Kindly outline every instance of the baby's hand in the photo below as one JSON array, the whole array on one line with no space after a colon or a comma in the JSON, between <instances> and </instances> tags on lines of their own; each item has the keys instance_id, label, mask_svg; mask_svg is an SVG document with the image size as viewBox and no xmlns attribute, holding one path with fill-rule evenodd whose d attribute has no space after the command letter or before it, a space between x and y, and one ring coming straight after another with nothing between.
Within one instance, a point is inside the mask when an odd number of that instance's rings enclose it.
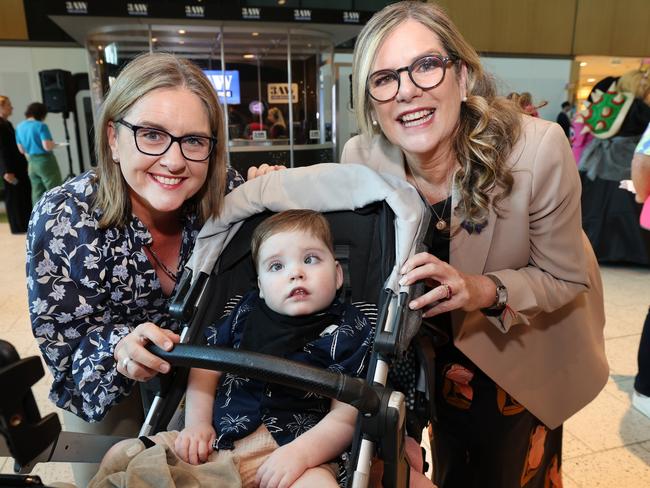
<instances>
[{"instance_id":1,"label":"baby's hand","mask_svg":"<svg viewBox=\"0 0 650 488\"><path fill-rule=\"evenodd\" d=\"M213 443L216 438L216 433L211 424L198 424L193 426L187 427L180 432L175 442L174 449L177 455L184 461L194 465L205 463L213 450Z\"/></svg>"},{"instance_id":2,"label":"baby's hand","mask_svg":"<svg viewBox=\"0 0 650 488\"><path fill-rule=\"evenodd\" d=\"M309 467L307 460L302 451L291 448L290 443L275 450L259 468L256 475L256 482L260 488L282 488L291 486Z\"/></svg>"}]
</instances>

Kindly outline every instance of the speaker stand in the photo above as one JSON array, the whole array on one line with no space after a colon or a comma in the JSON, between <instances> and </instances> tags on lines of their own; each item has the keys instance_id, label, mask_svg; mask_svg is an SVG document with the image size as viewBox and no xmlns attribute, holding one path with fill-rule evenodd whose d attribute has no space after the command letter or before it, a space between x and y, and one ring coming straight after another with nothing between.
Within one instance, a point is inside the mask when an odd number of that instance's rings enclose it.
<instances>
[{"instance_id":1,"label":"speaker stand","mask_svg":"<svg viewBox=\"0 0 650 488\"><path fill-rule=\"evenodd\" d=\"M66 181L71 179L75 176L73 170L73 163L71 155L70 143L69 130L68 132L67 120L69 116L69 112L64 112L62 113L64 129L66 145L69 167L69 172L67 178L66 176Z\"/></svg>"}]
</instances>

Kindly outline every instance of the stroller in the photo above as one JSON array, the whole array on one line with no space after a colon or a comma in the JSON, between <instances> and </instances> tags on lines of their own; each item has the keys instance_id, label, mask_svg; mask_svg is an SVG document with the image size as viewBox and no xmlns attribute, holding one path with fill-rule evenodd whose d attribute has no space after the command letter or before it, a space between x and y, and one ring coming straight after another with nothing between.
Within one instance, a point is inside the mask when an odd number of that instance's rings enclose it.
<instances>
[{"instance_id":1,"label":"stroller","mask_svg":"<svg viewBox=\"0 0 650 488\"><path fill-rule=\"evenodd\" d=\"M405 457L406 411L404 394L386 386L391 362L403 355L420 326L420 313L409 311L407 303L422 292L419 285L404 287L399 285L399 269L410 256L421 251L430 216L417 191L404 181L357 165L322 164L273 173L251 181L227 195L223 213L218 220L208 221L201 231L170 308L171 313L188 325L181 336L181 343L169 352L150 346L150 350L172 364L173 372L165 376L160 393L153 403L139 435L149 435L174 425L178 415L176 408L183 396L189 368L197 367L228 372L315 393L353 405L359 410L356 432L348 462L346 486L359 487L368 486L372 459L378 455L384 462L383 487L408 487L409 467ZM220 315L229 298L246 293L256 282L256 273L250 255L250 242L253 229L270 213L293 208L310 208L324 213L332 228L336 257L344 271L343 297L348 301L377 303L378 313L375 339L367 380L349 377L271 356L232 349L193 345L201 340L203 328ZM9 447L24 446L24 438L46 428L50 439L57 434L50 419L41 419L31 405L25 413L24 405L13 405L14 411L1 404L0 431L7 437ZM28 455L14 450L13 455L20 465L34 464ZM0 363L0 381L7 380L5 370ZM16 415L28 421L16 424ZM47 461L56 461L52 455Z\"/></svg>"}]
</instances>

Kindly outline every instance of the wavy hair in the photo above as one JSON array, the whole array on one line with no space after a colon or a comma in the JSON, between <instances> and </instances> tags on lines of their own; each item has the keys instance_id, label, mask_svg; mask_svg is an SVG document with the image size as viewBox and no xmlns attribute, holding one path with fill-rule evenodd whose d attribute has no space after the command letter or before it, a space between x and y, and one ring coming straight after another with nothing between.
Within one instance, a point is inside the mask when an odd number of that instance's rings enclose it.
<instances>
[{"instance_id":1,"label":"wavy hair","mask_svg":"<svg viewBox=\"0 0 650 488\"><path fill-rule=\"evenodd\" d=\"M190 61L175 56L169 53L144 53L135 58L124 68L115 81L102 106L98 119L96 134L96 147L98 190L92 207L101 210L102 214L99 225L102 229L112 226L124 227L128 223L132 211L127 184L122 175L119 165L113 161L107 133L108 124L125 117L135 103L154 90L164 88L184 88L198 96L205 108L209 120L211 135L217 139L216 145L208 161L208 170L206 180L197 193L186 203L197 209L200 221L204 221L212 216L218 216L223 204L226 181L226 161L224 128L222 111L214 89L200 68Z\"/></svg>"},{"instance_id":2,"label":"wavy hair","mask_svg":"<svg viewBox=\"0 0 650 488\"><path fill-rule=\"evenodd\" d=\"M513 177L505 164L520 133L520 115L511 102L497 95L494 80L483 70L478 54L467 42L443 10L435 4L410 1L403 1L388 6L376 13L364 27L357 39L353 57L353 92L356 116L360 130L368 136L379 133L380 129L372 126L372 102L367 91L367 82L378 50L385 39L395 28L410 18L419 22L428 28L437 36L447 55L456 60L454 64L457 77L463 64L467 69L467 100L461 104L459 121L455 130L453 148L461 167L455 176L455 184L460 194L460 200L455 212L464 224L472 227L484 225L491 207L499 214L499 202L512 191ZM491 202L489 193L495 186L500 189Z\"/></svg>"}]
</instances>

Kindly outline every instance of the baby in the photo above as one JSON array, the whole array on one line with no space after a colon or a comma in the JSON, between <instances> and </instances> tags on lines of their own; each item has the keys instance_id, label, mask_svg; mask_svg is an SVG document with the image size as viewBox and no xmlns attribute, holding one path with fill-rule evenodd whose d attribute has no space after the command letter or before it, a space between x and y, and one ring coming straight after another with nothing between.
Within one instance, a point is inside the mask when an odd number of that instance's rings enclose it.
<instances>
[{"instance_id":1,"label":"baby","mask_svg":"<svg viewBox=\"0 0 650 488\"><path fill-rule=\"evenodd\" d=\"M181 432L164 432L151 437L155 443L171 446L177 455L191 467L214 463L226 463L225 471L238 471L243 487L301 487L337 487L338 459L351 443L357 412L352 406L314 394L235 375L200 369L191 369L186 396L185 427ZM317 212L306 210L291 210L276 214L260 224L253 234L251 249L257 272L259 290L252 291L237 301L229 315L207 329L207 344L231 347L273 355L353 376L362 376L366 369L374 333L373 323L360 309L336 298L343 281L342 269L334 257L331 233L327 220Z\"/></svg>"}]
</instances>

